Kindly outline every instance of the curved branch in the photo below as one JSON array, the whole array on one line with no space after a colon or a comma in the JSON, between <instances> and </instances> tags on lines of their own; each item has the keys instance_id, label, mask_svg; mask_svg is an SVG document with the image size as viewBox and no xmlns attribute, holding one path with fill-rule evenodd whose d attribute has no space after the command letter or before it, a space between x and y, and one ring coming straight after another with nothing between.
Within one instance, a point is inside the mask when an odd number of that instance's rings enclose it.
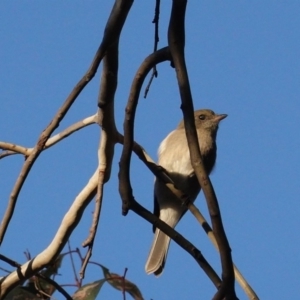
<instances>
[{"instance_id":1,"label":"curved branch","mask_svg":"<svg viewBox=\"0 0 300 300\"><path fill-rule=\"evenodd\" d=\"M233 264L231 254L231 250L223 226L220 212L216 196L212 185L204 167L199 147L193 114L194 110L190 86L185 61L184 51L185 41L185 31L184 24L185 20L186 0L173 0L173 4L172 9L168 33L168 37L169 45L173 61L176 71L177 77L182 103L182 107L186 132L191 158L191 162L206 199L210 215L213 228L220 251L221 262L222 266L222 277L223 281L219 290L213 299L223 299L225 296L227 300L232 299L237 299L234 288L234 277Z\"/></svg>"},{"instance_id":2,"label":"curved branch","mask_svg":"<svg viewBox=\"0 0 300 300\"><path fill-rule=\"evenodd\" d=\"M141 65L136 74L132 84L128 101L126 108L125 114L124 125L123 123L124 131L124 145L119 166L120 167L119 174L119 190L122 200L122 211L123 215L126 215L131 205L131 199L133 199L132 190L130 180L130 163L133 145L134 143L134 123L135 113L141 88L145 78L154 65L170 59L170 55L168 47L165 47L155 52L147 57Z\"/></svg>"}]
</instances>

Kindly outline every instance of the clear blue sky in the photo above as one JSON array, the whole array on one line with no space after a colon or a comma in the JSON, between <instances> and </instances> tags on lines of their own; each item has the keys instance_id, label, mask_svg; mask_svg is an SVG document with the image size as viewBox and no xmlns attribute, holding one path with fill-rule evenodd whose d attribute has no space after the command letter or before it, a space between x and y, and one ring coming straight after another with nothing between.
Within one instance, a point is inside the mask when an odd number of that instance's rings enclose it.
<instances>
[{"instance_id":1,"label":"clear blue sky","mask_svg":"<svg viewBox=\"0 0 300 300\"><path fill-rule=\"evenodd\" d=\"M233 252L234 261L261 299L297 299L299 295L300 256L299 159L300 137L298 130L299 125L300 65L300 1L197 1L188 1L186 24L186 55L195 108L210 108L217 112L230 115L221 124L218 136L218 152L217 165L211 177L220 203L224 224ZM101 40L104 27L113 1L2 1L0 13L0 66L1 107L0 112L0 139L30 147L34 145L40 133L48 124L71 90L87 69ZM21 263L25 261L23 253L28 248L33 257L49 244L70 204L95 170L100 129L95 126L82 130L42 154L34 166L21 192L14 216L1 249L2 253ZM92 259L105 265L113 272L122 274L126 266L129 270L126 277L138 285L145 299L210 299L216 290L192 258L172 242L165 271L160 278L145 275L144 266L152 240L151 226L132 212L126 217L121 216L121 202L118 192L117 173L121 147L117 145L111 181L105 186L105 196L99 229ZM136 122L136 139L156 160L156 150L161 140L176 127L181 118L180 101L174 70L167 63L158 66L159 77L154 81L147 99L140 99ZM117 127L122 132L123 115L133 77L140 63L153 49L153 23L154 1L135 1L124 28L120 44L120 62L119 83L115 104ZM57 131L96 112L99 77L99 71L92 83L84 90ZM188 213L177 229L197 246L216 269L220 271L219 257L194 218ZM148 208L152 208L153 176L135 156L131 173L135 198ZM23 156L13 156L0 161L1 218L4 211L9 195L23 162ZM82 221L71 238L72 247L79 247L88 234L93 208L93 203L87 209ZM166 33L171 1L162 1L159 48L166 45ZM122 299L122 295L106 285L98 299ZM66 258L59 283L73 283L73 276ZM87 282L101 278L100 270L92 266L87 270ZM202 193L195 203L207 215ZM245 294L237 287L239 299L246 299Z\"/></svg>"}]
</instances>

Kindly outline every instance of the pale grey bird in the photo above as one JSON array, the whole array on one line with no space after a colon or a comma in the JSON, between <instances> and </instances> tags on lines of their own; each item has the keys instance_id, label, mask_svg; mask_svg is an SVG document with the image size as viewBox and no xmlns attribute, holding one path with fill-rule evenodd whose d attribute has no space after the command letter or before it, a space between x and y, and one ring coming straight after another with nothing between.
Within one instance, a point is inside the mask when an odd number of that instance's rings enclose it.
<instances>
[{"instance_id":1,"label":"pale grey bird","mask_svg":"<svg viewBox=\"0 0 300 300\"><path fill-rule=\"evenodd\" d=\"M190 197L190 201L194 202L200 191L200 186L196 177L190 161L190 155L187 142L183 119L176 129L169 134L161 143L158 152L158 164L166 169L174 182L176 187ZM206 171L209 175L215 164L217 147L216 144L216 138L219 122L228 116L225 114L215 114L212 110L202 109L194 112L195 122L201 153ZM156 179L154 187L154 213L162 220L170 226L174 228L186 211L174 194L160 181ZM157 277L162 273L165 263L170 242L170 238L157 228L154 228L155 232L154 240L145 267L146 272L149 274L154 273Z\"/></svg>"}]
</instances>

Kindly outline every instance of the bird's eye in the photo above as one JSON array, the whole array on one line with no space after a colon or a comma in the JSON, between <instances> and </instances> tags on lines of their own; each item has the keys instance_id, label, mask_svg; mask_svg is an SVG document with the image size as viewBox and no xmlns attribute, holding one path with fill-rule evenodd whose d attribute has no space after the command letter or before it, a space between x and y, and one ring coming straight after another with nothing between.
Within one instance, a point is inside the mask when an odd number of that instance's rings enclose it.
<instances>
[{"instance_id":1,"label":"bird's eye","mask_svg":"<svg viewBox=\"0 0 300 300\"><path fill-rule=\"evenodd\" d=\"M205 120L206 116L202 114L199 116L200 121L201 120Z\"/></svg>"}]
</instances>

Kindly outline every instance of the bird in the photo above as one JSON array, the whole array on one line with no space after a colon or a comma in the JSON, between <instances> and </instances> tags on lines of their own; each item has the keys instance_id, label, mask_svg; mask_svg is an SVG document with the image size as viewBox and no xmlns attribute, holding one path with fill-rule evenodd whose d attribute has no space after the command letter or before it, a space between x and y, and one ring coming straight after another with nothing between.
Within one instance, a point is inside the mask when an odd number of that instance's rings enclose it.
<instances>
[{"instance_id":1,"label":"bird","mask_svg":"<svg viewBox=\"0 0 300 300\"><path fill-rule=\"evenodd\" d=\"M158 164L166 170L173 181L176 188L180 189L184 194L188 195L191 202L194 202L201 189L193 168L191 164L190 156L183 119L176 129L169 134L161 143L158 150ZM206 172L210 174L215 164L217 151L216 140L219 122L228 116L225 114L215 114L211 109L201 109L194 111L194 117L201 154ZM155 178L154 189L154 214L171 227L175 227L187 210L165 184L159 180ZM146 274L153 274L159 276L162 274L166 260L170 242L170 238L159 229L153 226L154 238L150 252L145 267Z\"/></svg>"}]
</instances>

